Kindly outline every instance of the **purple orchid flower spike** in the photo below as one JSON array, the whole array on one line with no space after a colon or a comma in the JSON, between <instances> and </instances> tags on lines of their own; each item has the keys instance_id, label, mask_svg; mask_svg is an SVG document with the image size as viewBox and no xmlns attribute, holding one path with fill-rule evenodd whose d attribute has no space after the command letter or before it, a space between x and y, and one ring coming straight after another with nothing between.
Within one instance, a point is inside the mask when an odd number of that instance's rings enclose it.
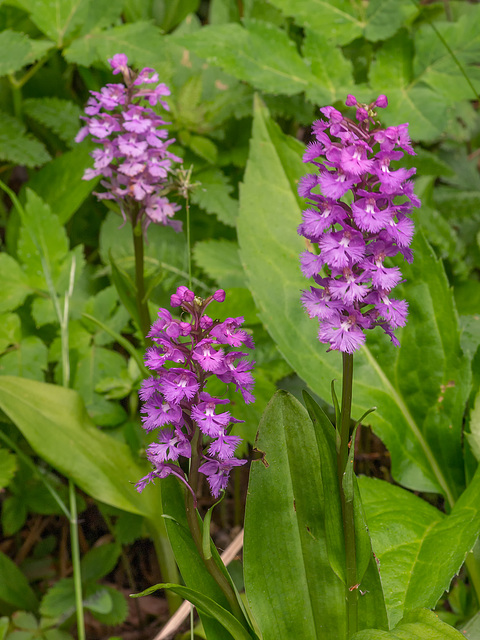
<instances>
[{"instance_id":1,"label":"purple orchid flower spike","mask_svg":"<svg viewBox=\"0 0 480 640\"><path fill-rule=\"evenodd\" d=\"M416 169L392 168L391 163L403 158L404 152L415 155L408 134L408 123L384 129L377 124L375 108L387 108L387 96L381 95L369 105L359 103L354 96L348 95L346 106L356 107L356 122L330 106L320 109L325 118L314 122L312 129L316 140L309 144L303 160L316 166L318 173L308 174L299 183L299 195L308 199L308 207L303 213L303 221L298 228L298 233L306 238L308 249L300 257L302 271L306 278L313 278L317 286L303 292L301 300L309 316L318 318L320 325L318 338L332 349L351 354L360 348L366 341L365 330L380 326L398 347L399 343L393 332L395 328L405 326L408 312L408 302L391 297L392 289L403 279L397 266L385 266L385 260L399 253L409 262L413 257L410 247L415 227L409 216L414 207L420 207L420 201L414 194L411 178Z\"/></svg>"},{"instance_id":2,"label":"purple orchid flower spike","mask_svg":"<svg viewBox=\"0 0 480 640\"><path fill-rule=\"evenodd\" d=\"M108 84L99 91L92 91L82 118L85 122L75 139L78 143L89 135L98 146L91 154L94 160L94 167L86 170L83 179L88 180L101 176L101 184L106 190L95 194L99 199L114 200L119 206L124 218L130 217L134 226L141 220L144 233L151 223L171 226L177 231L181 231L181 222L174 219L175 213L181 208L178 204L170 202L166 196L169 175L173 164L183 161L167 149L176 140L169 138L165 127L168 123L151 108L159 103L167 112L169 107L163 98L171 93L166 85L158 82L158 75L153 69L145 68L138 73L129 68L126 54L116 54L109 61L114 75L121 74L125 84ZM144 107L145 100L150 105Z\"/></svg>"},{"instance_id":3,"label":"purple orchid flower spike","mask_svg":"<svg viewBox=\"0 0 480 640\"><path fill-rule=\"evenodd\" d=\"M155 469L136 484L137 490L141 492L147 484L159 478L175 475L188 486L196 504L195 488L189 484L189 479L178 464L183 459L190 459L190 476L193 469L206 476L212 494L216 499L227 486L231 469L247 462L234 457L235 451L241 441L240 437L228 434L232 425L239 421L222 408L230 402L225 398L212 397L206 390L208 378L215 376L226 385L232 381L247 403L255 401L252 392L254 382L251 372L254 362L246 360L247 353L233 349L243 347L254 348L252 337L242 328L243 317L229 318L223 322L211 319L204 313L211 301L224 302L226 292L219 290L204 300L197 297L186 287L179 287L171 297L171 307L179 307L191 317L190 322L174 318L167 309L160 309L149 333L154 345L146 350L145 365L156 374L143 381L139 394L142 401L143 427L148 431L159 428L158 441L148 446L146 455Z\"/></svg>"}]
</instances>

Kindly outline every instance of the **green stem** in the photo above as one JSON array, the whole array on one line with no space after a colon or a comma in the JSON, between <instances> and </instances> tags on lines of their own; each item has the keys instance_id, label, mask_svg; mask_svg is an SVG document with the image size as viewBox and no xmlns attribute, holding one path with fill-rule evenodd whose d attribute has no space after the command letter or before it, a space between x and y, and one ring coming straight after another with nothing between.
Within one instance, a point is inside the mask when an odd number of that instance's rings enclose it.
<instances>
[{"instance_id":1,"label":"green stem","mask_svg":"<svg viewBox=\"0 0 480 640\"><path fill-rule=\"evenodd\" d=\"M150 330L150 318L147 301L145 295L144 268L144 245L142 225L140 219L136 224L133 217L132 217L132 223L135 263L135 273L136 295L136 300L141 326L140 328L143 336L146 336Z\"/></svg>"},{"instance_id":2,"label":"green stem","mask_svg":"<svg viewBox=\"0 0 480 640\"><path fill-rule=\"evenodd\" d=\"M225 596L233 614L243 624L245 624L245 618L237 599L234 589L221 569L217 564L214 557L206 558L203 551L203 537L201 528L199 522L198 512L194 503L194 498L191 491L187 489L185 492L185 504L187 520L190 531L195 544L207 570L214 579ZM192 453L189 477L189 483L193 490L196 490L198 483L198 470L200 462L199 447L202 443L197 429L191 443Z\"/></svg>"},{"instance_id":3,"label":"green stem","mask_svg":"<svg viewBox=\"0 0 480 640\"><path fill-rule=\"evenodd\" d=\"M337 457L337 473L341 497L343 526L346 560L346 583L347 625L347 638L351 637L356 633L358 624L358 598L354 512L354 502L346 500L343 485L343 479L348 459L350 435L351 414L353 379L353 354L343 353L343 378L340 425L340 445Z\"/></svg>"},{"instance_id":4,"label":"green stem","mask_svg":"<svg viewBox=\"0 0 480 640\"><path fill-rule=\"evenodd\" d=\"M75 597L78 640L85 640L85 631L82 594L80 555L78 532L78 521L75 488L73 481L69 478L69 497L71 518L70 521L71 547L72 560Z\"/></svg>"}]
</instances>

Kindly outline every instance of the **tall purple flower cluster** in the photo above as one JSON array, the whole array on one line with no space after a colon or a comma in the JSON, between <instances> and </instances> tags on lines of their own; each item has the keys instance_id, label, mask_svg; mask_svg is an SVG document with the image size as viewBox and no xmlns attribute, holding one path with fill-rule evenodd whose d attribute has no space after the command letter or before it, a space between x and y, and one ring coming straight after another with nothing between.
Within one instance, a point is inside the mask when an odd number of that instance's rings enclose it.
<instances>
[{"instance_id":1,"label":"tall purple flower cluster","mask_svg":"<svg viewBox=\"0 0 480 640\"><path fill-rule=\"evenodd\" d=\"M187 287L181 286L171 298L171 306L180 308L191 316L190 321L174 319L167 309L161 308L149 333L154 345L146 350L145 364L155 375L143 381L139 396L143 402L143 428L148 431L159 428L158 440L147 447L147 456L155 468L135 485L140 493L150 481L173 474L178 477L195 493L192 479L198 472L206 475L212 495L216 498L227 485L231 469L247 462L234 457L234 452L241 440L238 436L229 435L229 426L240 421L234 418L229 411L220 411L221 407L229 403L229 399L213 397L205 390L208 379L213 375L226 384L233 383L247 404L254 401L252 390L254 382L251 372L254 362L246 360L247 353L238 349L245 347L252 349L254 345L251 336L241 327L244 317L229 318L221 322L205 315L206 308L213 301L224 302L226 292L219 290L204 300L197 297ZM191 458L189 478L177 463L183 458Z\"/></svg>"},{"instance_id":2,"label":"tall purple flower cluster","mask_svg":"<svg viewBox=\"0 0 480 640\"><path fill-rule=\"evenodd\" d=\"M399 343L393 332L394 328L405 326L408 310L408 302L390 297L392 290L403 278L398 266L385 266L385 259L400 253L410 263L413 257L410 247L415 227L409 216L413 208L421 205L413 190L411 178L416 169L392 168L391 163L402 158L405 152L414 155L408 134L408 123L381 129L376 119L375 107L386 108L387 96L381 95L370 105L360 104L353 95L348 95L346 106L356 106L356 121L344 116L336 109L330 106L320 109L325 118L318 120L311 127L316 139L307 146L303 160L316 166L318 172L304 176L299 185L299 195L309 199L298 232L319 249L305 251L300 257L302 272L308 278L313 277L316 284L302 294L302 302L309 316L318 318L320 325L318 336L320 341L330 345L330 349L352 353L363 345L366 339L364 330L380 326L398 347Z\"/></svg>"},{"instance_id":3,"label":"tall purple flower cluster","mask_svg":"<svg viewBox=\"0 0 480 640\"><path fill-rule=\"evenodd\" d=\"M158 83L159 78L154 69L146 68L137 73L127 66L127 55L117 54L109 61L114 75L122 73L124 84L108 84L99 91L92 91L85 110L86 116L81 116L86 123L77 134L76 141L80 142L89 134L98 146L91 154L94 160L94 169L86 169L83 179L88 180L98 176L104 177L101 183L107 191L94 194L100 199L110 199L118 203L125 219L128 215L135 225L140 218L144 229L151 223L173 226L177 231L181 231L181 222L171 219L180 206L169 201L165 194L168 176L173 163L182 160L167 149L175 139L168 139L168 132L164 127L167 123L150 108L159 104L165 109L170 109L163 98L171 93L164 83ZM147 100L151 107L141 105Z\"/></svg>"}]
</instances>

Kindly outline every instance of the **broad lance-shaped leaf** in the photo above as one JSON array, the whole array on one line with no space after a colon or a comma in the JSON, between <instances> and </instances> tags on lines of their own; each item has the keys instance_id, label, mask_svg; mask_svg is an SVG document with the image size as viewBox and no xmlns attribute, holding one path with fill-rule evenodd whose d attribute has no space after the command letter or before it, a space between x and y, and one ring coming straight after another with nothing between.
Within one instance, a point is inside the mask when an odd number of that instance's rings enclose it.
<instances>
[{"instance_id":1,"label":"broad lance-shaped leaf","mask_svg":"<svg viewBox=\"0 0 480 640\"><path fill-rule=\"evenodd\" d=\"M177 478L170 477L162 480L162 511L165 517L165 523L169 539L171 544L183 579L187 587L199 591L217 604L220 608L229 611L229 606L226 598L220 588L206 568L189 530L185 512L183 490ZM200 615L209 640L230 640L231 636L227 634L218 618L211 618L208 610L201 608ZM222 568L224 575L230 579L216 549L212 543L211 552L218 566ZM202 612L208 615L202 615Z\"/></svg>"},{"instance_id":2,"label":"broad lance-shaped leaf","mask_svg":"<svg viewBox=\"0 0 480 640\"><path fill-rule=\"evenodd\" d=\"M442 265L418 230L414 242L415 263L401 266L407 282L399 296L407 299L410 306L410 317L405 329L397 333L403 347L396 349L379 329L368 332L367 345L355 354L354 375L353 416L357 417L374 405L379 409L368 419L391 452L393 474L397 481L413 489L443 493L451 505L464 488L461 442L462 415L471 384L469 360L461 355L456 310ZM300 303L300 290L308 288L308 282L301 274L298 255L305 249L304 242L295 232L301 220L301 210L296 190L297 181L310 170L301 161L303 145L285 136L271 120L265 107L257 98L249 159L241 191L238 229L241 257L261 319L287 361L318 395L329 399L331 379L341 379L341 358L339 353L326 353L326 346L319 343L317 336L318 323L308 318Z\"/></svg>"},{"instance_id":3,"label":"broad lance-shaped leaf","mask_svg":"<svg viewBox=\"0 0 480 640\"><path fill-rule=\"evenodd\" d=\"M134 461L128 447L97 429L89 419L82 400L77 392L55 385L9 376L0 376L0 408L20 430L37 454L67 477L72 478L78 486L90 495L101 501L129 512L156 518L155 497L146 493L139 496L132 484L145 474L145 467Z\"/></svg>"},{"instance_id":4,"label":"broad lance-shaped leaf","mask_svg":"<svg viewBox=\"0 0 480 640\"><path fill-rule=\"evenodd\" d=\"M363 477L359 478L362 499L372 539L373 549L380 563L380 574L385 596L390 625L395 625L406 612L420 606L433 608L450 584L452 579L459 571L467 554L473 547L480 532L480 466L472 481L458 500L450 514L446 516L428 503L409 492L384 481Z\"/></svg>"},{"instance_id":5,"label":"broad lance-shaped leaf","mask_svg":"<svg viewBox=\"0 0 480 640\"><path fill-rule=\"evenodd\" d=\"M210 63L221 67L228 73L241 80L248 82L257 89L270 93L279 93L289 95L298 94L319 83L307 64L297 52L294 42L288 38L287 33L270 23L251 19L244 21L245 27L237 23L206 26L195 33L173 38L173 42L180 44L200 57L206 57Z\"/></svg>"},{"instance_id":6,"label":"broad lance-shaped leaf","mask_svg":"<svg viewBox=\"0 0 480 640\"><path fill-rule=\"evenodd\" d=\"M351 640L459 640L466 637L457 630L440 620L436 614L431 611L424 609L417 609L405 615L400 624L391 631L387 632L382 630L370 629L361 631L353 636Z\"/></svg>"},{"instance_id":7,"label":"broad lance-shaped leaf","mask_svg":"<svg viewBox=\"0 0 480 640\"><path fill-rule=\"evenodd\" d=\"M140 597L154 592L159 589L169 589L191 602L200 611L204 613L209 617L219 621L223 628L236 640L251 640L253 636L248 632L232 614L202 592L180 585L164 583L153 586L138 594L132 594L132 597ZM226 639L225 630L222 637ZM208 635L209 640L212 636Z\"/></svg>"},{"instance_id":8,"label":"broad lance-shaped leaf","mask_svg":"<svg viewBox=\"0 0 480 640\"><path fill-rule=\"evenodd\" d=\"M345 586L331 567L327 549L326 526L325 521L328 517L321 474L330 472L330 467L322 465L322 457L316 445L315 429L306 411L298 401L285 391L279 391L269 404L262 418L256 445L263 458L252 463L246 508L244 558L244 568L247 599L264 638L287 640L296 637L329 640L334 637L343 640L346 635L346 615ZM367 593L359 599L359 627L387 627L385 610L376 568L370 563L361 586ZM337 526L336 536L343 538L341 522ZM328 477L327 486L334 480Z\"/></svg>"}]
</instances>

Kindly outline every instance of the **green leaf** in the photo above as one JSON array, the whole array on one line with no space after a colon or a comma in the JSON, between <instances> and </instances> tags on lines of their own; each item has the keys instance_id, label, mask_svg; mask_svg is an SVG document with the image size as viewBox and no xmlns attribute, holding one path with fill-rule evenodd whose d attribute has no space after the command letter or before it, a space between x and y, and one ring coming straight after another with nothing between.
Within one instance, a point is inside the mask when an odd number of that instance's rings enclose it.
<instances>
[{"instance_id":1,"label":"green leaf","mask_svg":"<svg viewBox=\"0 0 480 640\"><path fill-rule=\"evenodd\" d=\"M435 613L424 609L420 609L408 613L399 625L389 632L371 629L361 631L353 636L351 640L459 640L466 637L454 628L441 621Z\"/></svg>"},{"instance_id":2,"label":"green leaf","mask_svg":"<svg viewBox=\"0 0 480 640\"><path fill-rule=\"evenodd\" d=\"M119 545L115 543L109 543L91 549L82 557L81 564L81 571L82 581L86 582L98 580L105 576L113 570L117 564L121 549Z\"/></svg>"},{"instance_id":3,"label":"green leaf","mask_svg":"<svg viewBox=\"0 0 480 640\"><path fill-rule=\"evenodd\" d=\"M289 0L270 0L271 4L282 10L285 15L292 16L299 25L326 34L329 40L338 45L344 45L361 36L365 25L363 21L361 4L347 0L297 0L293 3Z\"/></svg>"},{"instance_id":4,"label":"green leaf","mask_svg":"<svg viewBox=\"0 0 480 640\"><path fill-rule=\"evenodd\" d=\"M118 352L93 345L78 360L73 382L73 388L79 392L85 403L86 409L97 425L114 426L123 422L126 418L126 413L122 407L105 399L95 391L96 386L105 378L118 376L121 371L126 369L126 361Z\"/></svg>"},{"instance_id":5,"label":"green leaf","mask_svg":"<svg viewBox=\"0 0 480 640\"><path fill-rule=\"evenodd\" d=\"M479 31L476 27L480 18L480 7L473 4L463 16L456 22L435 22L435 31L430 24L422 25L415 35L415 49L414 68L415 76L441 95L448 104L453 104L461 100L471 100L475 98L474 92L461 72L453 56L456 57L476 89L477 95L480 91L480 73L476 63L480 54L480 36ZM445 40L450 48L451 53L442 41L441 37Z\"/></svg>"},{"instance_id":6,"label":"green leaf","mask_svg":"<svg viewBox=\"0 0 480 640\"><path fill-rule=\"evenodd\" d=\"M462 625L462 632L465 638L469 640L480 640L480 612L477 612L467 623Z\"/></svg>"},{"instance_id":7,"label":"green leaf","mask_svg":"<svg viewBox=\"0 0 480 640\"><path fill-rule=\"evenodd\" d=\"M107 590L99 585L95 585L96 588L94 592L88 595L83 602L85 608L90 610L95 616L98 614L108 614L111 610L113 605L111 597Z\"/></svg>"},{"instance_id":8,"label":"green leaf","mask_svg":"<svg viewBox=\"0 0 480 640\"><path fill-rule=\"evenodd\" d=\"M23 108L25 112L29 117L50 129L71 148L75 145L74 139L79 129L81 110L74 102L54 97L43 97L41 98L32 98L28 99L23 102Z\"/></svg>"},{"instance_id":9,"label":"green leaf","mask_svg":"<svg viewBox=\"0 0 480 640\"><path fill-rule=\"evenodd\" d=\"M323 487L334 488L336 472L330 463L331 445L327 445L328 455L320 440L320 450L315 446L316 436L328 433L321 429L316 430L303 406L286 392L279 390L267 407L261 421L256 446L263 458L252 463L247 499L245 524L244 566L246 594L256 620L263 635L281 640L291 638L294 633L300 637L324 639L346 637L345 586L331 568L327 551L326 520L331 516ZM386 617L381 590L375 586L375 577L370 572L360 587L368 592L359 600L359 620L361 626L386 626ZM336 533L343 538L341 516ZM328 476L323 484L322 477L325 472ZM376 581L379 588L378 571Z\"/></svg>"},{"instance_id":10,"label":"green leaf","mask_svg":"<svg viewBox=\"0 0 480 640\"><path fill-rule=\"evenodd\" d=\"M368 333L367 344L355 356L353 416L360 416L373 405L379 408L368 420L391 451L393 477L404 485L418 490L443 492L451 504L464 488L461 442L463 412L470 388L470 368L468 359L461 355L457 315L443 267L421 235L417 232L413 245L415 260L413 265L403 265L402 270L407 281L399 295L409 301L411 315L407 327L397 334L404 347L396 349L378 329ZM287 361L320 397L329 398L331 379L341 379L341 362L337 353L326 353L326 347L317 341L317 323L307 317L300 304L298 292L309 287L300 271L298 255L305 249L304 241L293 233L301 220L300 209L295 191L298 181L306 172L300 156L292 144L271 121L265 108L257 101L248 165L240 195L238 233L242 260L261 319Z\"/></svg>"},{"instance_id":11,"label":"green leaf","mask_svg":"<svg viewBox=\"0 0 480 640\"><path fill-rule=\"evenodd\" d=\"M25 524L28 512L25 502L21 497L14 495L7 497L3 502L1 520L3 531L5 535L10 536L18 532L23 526Z\"/></svg>"},{"instance_id":12,"label":"green leaf","mask_svg":"<svg viewBox=\"0 0 480 640\"><path fill-rule=\"evenodd\" d=\"M73 578L62 578L50 587L43 597L40 606L40 612L43 616L56 619L61 618L65 621L75 610L75 594Z\"/></svg>"},{"instance_id":13,"label":"green leaf","mask_svg":"<svg viewBox=\"0 0 480 640\"><path fill-rule=\"evenodd\" d=\"M49 161L51 158L44 145L30 134L27 134L24 124L17 119L4 112L0 112L0 160L17 165L23 165L30 168L42 165Z\"/></svg>"},{"instance_id":14,"label":"green leaf","mask_svg":"<svg viewBox=\"0 0 480 640\"><path fill-rule=\"evenodd\" d=\"M0 77L9 74L13 74L23 68L24 66L32 64L44 55L48 50L54 46L54 43L47 40L33 40L23 33L6 29L0 33Z\"/></svg>"},{"instance_id":15,"label":"green leaf","mask_svg":"<svg viewBox=\"0 0 480 640\"><path fill-rule=\"evenodd\" d=\"M237 288L245 287L246 281L238 251L239 248L236 242L222 239L220 240L208 240L197 242L194 247L193 255L196 263L201 268L224 289Z\"/></svg>"},{"instance_id":16,"label":"green leaf","mask_svg":"<svg viewBox=\"0 0 480 640\"><path fill-rule=\"evenodd\" d=\"M365 30L365 37L372 42L376 42L380 40L385 40L392 36L403 26L407 23L411 23L418 14L419 10L415 3L410 0L370 0L368 4L366 15L368 21Z\"/></svg>"},{"instance_id":17,"label":"green leaf","mask_svg":"<svg viewBox=\"0 0 480 640\"><path fill-rule=\"evenodd\" d=\"M127 602L123 594L116 589L108 585L101 585L101 591L109 597L109 610L106 612L91 609L95 618L105 625L111 626L121 624L127 618L128 612Z\"/></svg>"},{"instance_id":18,"label":"green leaf","mask_svg":"<svg viewBox=\"0 0 480 640\"><path fill-rule=\"evenodd\" d=\"M307 98L313 102L320 104L331 104L339 100L344 101L354 83L352 73L352 63L345 58L340 48L329 42L325 31L313 31L307 28L303 48L303 54L306 62L310 65L312 73L316 76L316 82L307 89L306 94Z\"/></svg>"},{"instance_id":19,"label":"green leaf","mask_svg":"<svg viewBox=\"0 0 480 640\"><path fill-rule=\"evenodd\" d=\"M98 179L88 180L82 180L85 169L92 166L92 160L89 145L82 144L54 159L33 175L28 182L29 187L47 204L58 218L61 224L65 224L77 210L98 183Z\"/></svg>"},{"instance_id":20,"label":"green leaf","mask_svg":"<svg viewBox=\"0 0 480 640\"><path fill-rule=\"evenodd\" d=\"M2 578L0 581L0 600L18 609L23 609L29 611L36 611L38 605L38 601L25 576L11 559L0 550L0 574Z\"/></svg>"},{"instance_id":21,"label":"green leaf","mask_svg":"<svg viewBox=\"0 0 480 640\"><path fill-rule=\"evenodd\" d=\"M147 66L155 68L161 78L167 80L170 74L169 66L168 48L159 28L148 22L137 22L130 24L113 27L107 30L95 31L75 40L63 51L66 61L88 67L100 61L105 66L108 59L120 51L128 56L129 64L140 68Z\"/></svg>"},{"instance_id":22,"label":"green leaf","mask_svg":"<svg viewBox=\"0 0 480 640\"><path fill-rule=\"evenodd\" d=\"M19 315L12 313L5 313L0 315L0 354L4 352L10 345L20 342L21 338L21 327Z\"/></svg>"},{"instance_id":23,"label":"green leaf","mask_svg":"<svg viewBox=\"0 0 480 640\"><path fill-rule=\"evenodd\" d=\"M31 19L41 31L55 42L60 49L70 34L84 21L88 13L89 4L89 0L17 0L17 4L30 14Z\"/></svg>"},{"instance_id":24,"label":"green leaf","mask_svg":"<svg viewBox=\"0 0 480 640\"><path fill-rule=\"evenodd\" d=\"M42 256L48 266L54 283L55 283L61 272L61 266L68 253L69 244L66 232L56 216L52 213L50 208L32 189L26 189L26 198L24 226L21 226L18 245L18 257L22 261L24 270L32 287L46 290L47 288L42 262Z\"/></svg>"},{"instance_id":25,"label":"green leaf","mask_svg":"<svg viewBox=\"0 0 480 640\"><path fill-rule=\"evenodd\" d=\"M443 136L444 126L447 116L447 103L441 95L429 88L413 82L414 78L411 66L413 55L413 43L404 30L392 38L386 41L377 52L370 68L370 80L375 96L381 93L387 94L389 103L388 109L382 110L381 118L384 124L388 126L405 122L409 122L409 134L415 140L430 142Z\"/></svg>"},{"instance_id":26,"label":"green leaf","mask_svg":"<svg viewBox=\"0 0 480 640\"><path fill-rule=\"evenodd\" d=\"M13 349L0 358L0 375L22 376L22 377L40 381L44 379L44 375L48 368L47 356L48 352L47 348L40 338L36 336L28 336L20 341Z\"/></svg>"},{"instance_id":27,"label":"green leaf","mask_svg":"<svg viewBox=\"0 0 480 640\"><path fill-rule=\"evenodd\" d=\"M183 489L177 479L172 477L162 480L162 510L169 539L173 549L175 558L184 582L189 587L199 591L224 609L229 609L227 600L217 583L207 570L189 530L185 512ZM203 624L210 640L228 640L225 636L225 631L217 621L201 615ZM212 554L218 565L228 578L228 574L212 542Z\"/></svg>"},{"instance_id":28,"label":"green leaf","mask_svg":"<svg viewBox=\"0 0 480 640\"><path fill-rule=\"evenodd\" d=\"M128 446L115 440L95 428L88 417L82 400L76 391L49 384L2 375L0 379L0 407L18 427L35 451L51 465L66 476L72 478L79 487L98 500L132 513L148 515L153 519L156 510L154 494L138 495L132 484L145 474L145 468L134 461Z\"/></svg>"},{"instance_id":29,"label":"green leaf","mask_svg":"<svg viewBox=\"0 0 480 640\"><path fill-rule=\"evenodd\" d=\"M168 589L181 596L192 603L198 610L217 620L236 640L252 640L252 636L231 613L203 593L184 586L166 583L161 583L147 589L141 593L132 595L131 597L140 597L154 592L159 589Z\"/></svg>"},{"instance_id":30,"label":"green leaf","mask_svg":"<svg viewBox=\"0 0 480 640\"><path fill-rule=\"evenodd\" d=\"M198 56L207 58L210 63L221 67L227 72L237 78L248 82L256 88L269 93L279 93L291 95L304 91L310 86L315 84L316 80L306 64L296 50L294 42L289 39L285 32L269 23L255 20L244 20L245 28L236 23L207 26L188 36L174 37L174 42L184 46Z\"/></svg>"},{"instance_id":31,"label":"green leaf","mask_svg":"<svg viewBox=\"0 0 480 640\"><path fill-rule=\"evenodd\" d=\"M5 449L0 448L0 490L7 486L11 480L14 476L17 469L17 459L15 455Z\"/></svg>"},{"instance_id":32,"label":"green leaf","mask_svg":"<svg viewBox=\"0 0 480 640\"><path fill-rule=\"evenodd\" d=\"M9 626L10 620L6 617L0 617L0 640L4 640Z\"/></svg>"},{"instance_id":33,"label":"green leaf","mask_svg":"<svg viewBox=\"0 0 480 640\"><path fill-rule=\"evenodd\" d=\"M458 500L450 514L446 516L428 503L405 490L383 481L363 477L359 479L363 503L375 553L380 563L380 573L384 590L390 625L395 625L405 612L420 606L433 608L444 592L448 590L452 579L459 571L467 554L472 548L480 531L480 506L478 502L478 494L480 487L480 467L470 484Z\"/></svg>"},{"instance_id":34,"label":"green leaf","mask_svg":"<svg viewBox=\"0 0 480 640\"><path fill-rule=\"evenodd\" d=\"M471 448L474 455L478 462L480 460L480 390L476 396L474 405L470 413L470 423L469 421L470 432L465 433Z\"/></svg>"},{"instance_id":35,"label":"green leaf","mask_svg":"<svg viewBox=\"0 0 480 640\"><path fill-rule=\"evenodd\" d=\"M28 279L18 263L14 258L5 253L0 253L0 276L2 283L2 287L0 287L0 313L13 310L21 305L32 291L28 283Z\"/></svg>"},{"instance_id":36,"label":"green leaf","mask_svg":"<svg viewBox=\"0 0 480 640\"><path fill-rule=\"evenodd\" d=\"M196 176L201 184L192 192L192 201L209 213L215 214L221 222L229 226L235 226L235 222L238 212L238 201L231 197L233 187L220 169L209 169L196 174Z\"/></svg>"},{"instance_id":37,"label":"green leaf","mask_svg":"<svg viewBox=\"0 0 480 640\"><path fill-rule=\"evenodd\" d=\"M161 0L155 4L154 10L156 22L161 26L164 31L168 32L178 25L190 14L195 14L198 9L200 2L199 0Z\"/></svg>"}]
</instances>

